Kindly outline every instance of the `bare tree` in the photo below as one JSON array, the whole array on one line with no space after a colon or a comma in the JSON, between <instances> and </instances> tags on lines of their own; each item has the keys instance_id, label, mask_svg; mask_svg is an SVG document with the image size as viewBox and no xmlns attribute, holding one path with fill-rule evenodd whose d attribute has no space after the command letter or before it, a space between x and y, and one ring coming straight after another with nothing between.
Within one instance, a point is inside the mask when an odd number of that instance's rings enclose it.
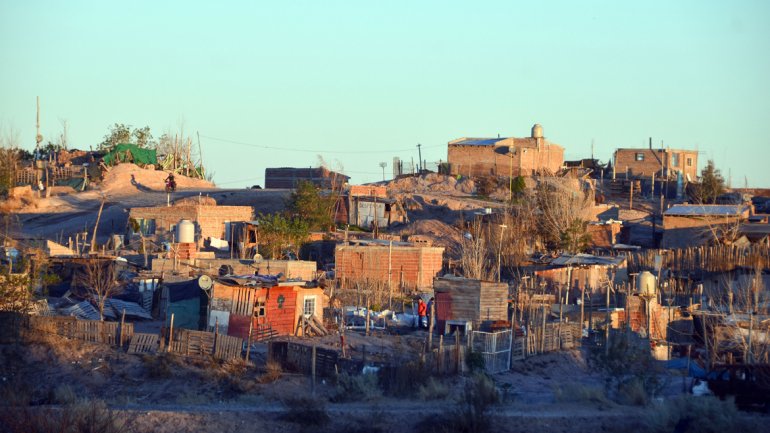
<instances>
[{"instance_id":1,"label":"bare tree","mask_svg":"<svg viewBox=\"0 0 770 433\"><path fill-rule=\"evenodd\" d=\"M462 241L461 254L460 262L462 267L464 277L472 279L487 280L492 280L495 273L492 264L491 256L487 241L484 235L484 228L480 219L476 219L469 224L468 231L464 233Z\"/></svg>"},{"instance_id":2,"label":"bare tree","mask_svg":"<svg viewBox=\"0 0 770 433\"><path fill-rule=\"evenodd\" d=\"M535 192L535 199L540 212L539 219L540 231L546 241L552 245L561 247L573 245L572 238L582 238L585 233L586 210L593 206L594 199L592 191L572 188L566 183L576 179L547 178L540 181Z\"/></svg>"},{"instance_id":3,"label":"bare tree","mask_svg":"<svg viewBox=\"0 0 770 433\"><path fill-rule=\"evenodd\" d=\"M123 286L117 281L115 273L115 263L111 261L95 259L89 259L86 263L77 277L77 281L96 302L100 316L100 320L104 320L104 307L107 299L122 292Z\"/></svg>"}]
</instances>

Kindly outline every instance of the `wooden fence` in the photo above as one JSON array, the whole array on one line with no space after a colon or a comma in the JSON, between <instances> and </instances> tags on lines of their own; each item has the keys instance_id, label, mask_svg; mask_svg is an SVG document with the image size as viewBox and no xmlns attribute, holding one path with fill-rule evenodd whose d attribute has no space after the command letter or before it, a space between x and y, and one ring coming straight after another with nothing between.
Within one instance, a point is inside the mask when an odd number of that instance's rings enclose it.
<instances>
[{"instance_id":1,"label":"wooden fence","mask_svg":"<svg viewBox=\"0 0 770 433\"><path fill-rule=\"evenodd\" d=\"M106 344L124 349L129 353L155 353L166 352L178 355L201 358L212 357L224 360L240 359L243 348L243 339L211 332L177 329L173 331L171 336L145 333L134 333L134 324L130 323L78 320L74 317L52 316L29 316L21 314L3 312L0 316L0 329L5 330L4 334L19 336L18 330L26 329L94 343Z\"/></svg>"},{"instance_id":2,"label":"wooden fence","mask_svg":"<svg viewBox=\"0 0 770 433\"><path fill-rule=\"evenodd\" d=\"M739 248L723 245L709 246L667 250L664 254L657 250L648 250L640 252L631 253L627 255L629 272L636 273L641 271L654 269L655 257L661 255L663 268L680 272L693 272L697 271L714 272L732 271L738 268L758 268L764 270L770 269L770 247L756 245L749 248Z\"/></svg>"}]
</instances>

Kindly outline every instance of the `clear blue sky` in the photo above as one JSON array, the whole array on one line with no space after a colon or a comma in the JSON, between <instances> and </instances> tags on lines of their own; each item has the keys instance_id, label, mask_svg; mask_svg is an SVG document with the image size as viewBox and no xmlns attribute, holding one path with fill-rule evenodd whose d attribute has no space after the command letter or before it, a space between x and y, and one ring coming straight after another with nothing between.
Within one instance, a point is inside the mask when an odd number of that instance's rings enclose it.
<instances>
[{"instance_id":1,"label":"clear blue sky","mask_svg":"<svg viewBox=\"0 0 770 433\"><path fill-rule=\"evenodd\" d=\"M380 161L388 162L387 174L393 157L417 158L416 143L423 144L423 157L431 161L446 159L446 142L462 136L527 136L533 123L542 123L547 138L566 147L566 159L589 157L593 139L596 156L606 161L616 147L646 146L648 138L675 148L699 148L701 166L711 157L736 186L770 186L770 1L586 1L542 2L398 1L376 2L295 1L275 2L105 2L24 0L0 3L0 126L19 131L22 148L34 149L36 95L42 98L42 133L48 139L59 136L62 118L68 122L70 146L85 148L98 144L114 122L151 127L154 135L177 130L182 118L187 133L201 132L205 162L223 188L262 184L265 167L317 165L319 153L332 166L341 165L354 183L381 179ZM252 147L220 140L278 148Z\"/></svg>"}]
</instances>

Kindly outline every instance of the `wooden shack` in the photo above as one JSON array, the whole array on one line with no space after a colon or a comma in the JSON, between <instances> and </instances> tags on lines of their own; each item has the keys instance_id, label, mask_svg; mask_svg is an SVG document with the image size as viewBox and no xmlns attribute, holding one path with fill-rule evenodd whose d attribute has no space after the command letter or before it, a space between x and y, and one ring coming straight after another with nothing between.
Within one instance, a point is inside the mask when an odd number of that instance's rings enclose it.
<instances>
[{"instance_id":1,"label":"wooden shack","mask_svg":"<svg viewBox=\"0 0 770 433\"><path fill-rule=\"evenodd\" d=\"M434 286L436 310L436 324L440 332L446 329L451 325L465 326L469 321L473 329L478 330L489 329L494 322L508 321L508 284L504 283L485 281L449 276L434 279Z\"/></svg>"},{"instance_id":2,"label":"wooden shack","mask_svg":"<svg viewBox=\"0 0 770 433\"><path fill-rule=\"evenodd\" d=\"M303 335L303 328L298 325L302 318L314 317L320 322L323 317L323 308L327 304L322 288L307 288L296 283L282 283L269 287L246 284L231 278L218 280L213 283L208 320L209 328L219 327L220 332L245 339L249 338L249 324L252 326L252 340L259 340L278 335Z\"/></svg>"}]
</instances>

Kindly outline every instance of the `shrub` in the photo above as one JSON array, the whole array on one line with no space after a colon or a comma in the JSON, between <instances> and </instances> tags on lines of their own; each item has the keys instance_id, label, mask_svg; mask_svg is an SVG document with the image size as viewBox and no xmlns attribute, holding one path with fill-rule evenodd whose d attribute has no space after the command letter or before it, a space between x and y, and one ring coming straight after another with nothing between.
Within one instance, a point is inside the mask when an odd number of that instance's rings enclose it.
<instances>
[{"instance_id":1,"label":"shrub","mask_svg":"<svg viewBox=\"0 0 770 433\"><path fill-rule=\"evenodd\" d=\"M331 399L336 402L355 401L364 401L373 399L381 395L381 391L378 385L378 377L374 374L350 375L343 373L338 376L337 381L336 391Z\"/></svg>"},{"instance_id":2,"label":"shrub","mask_svg":"<svg viewBox=\"0 0 770 433\"><path fill-rule=\"evenodd\" d=\"M560 403L573 402L607 403L608 400L603 389L595 387L590 387L585 385L573 383L567 383L567 384L556 386L554 389L555 400Z\"/></svg>"},{"instance_id":3,"label":"shrub","mask_svg":"<svg viewBox=\"0 0 770 433\"><path fill-rule=\"evenodd\" d=\"M646 427L649 432L670 432L674 431L680 433L716 433L738 431L752 431L751 427L738 410L732 400L722 401L715 397L682 396L655 406L647 420Z\"/></svg>"},{"instance_id":4,"label":"shrub","mask_svg":"<svg viewBox=\"0 0 770 433\"><path fill-rule=\"evenodd\" d=\"M160 354L156 355L143 355L142 359L145 368L145 372L148 377L157 379L168 378L173 375L173 371L172 367L173 361L169 355L165 354Z\"/></svg>"},{"instance_id":5,"label":"shrub","mask_svg":"<svg viewBox=\"0 0 770 433\"><path fill-rule=\"evenodd\" d=\"M617 398L621 403L640 405L646 404L661 390L664 385L660 379L661 368L656 364L646 341L631 333L626 332L617 334L612 334L608 343L610 348L600 347L594 348L591 357L593 364L606 375L607 391L613 399Z\"/></svg>"},{"instance_id":6,"label":"shrub","mask_svg":"<svg viewBox=\"0 0 770 433\"><path fill-rule=\"evenodd\" d=\"M279 418L283 420L298 424L307 427L320 427L329 423L330 419L323 402L317 399L305 397L298 397L294 398L289 398L283 401L286 410Z\"/></svg>"},{"instance_id":7,"label":"shrub","mask_svg":"<svg viewBox=\"0 0 770 433\"><path fill-rule=\"evenodd\" d=\"M429 416L420 421L417 426L417 431L429 433L444 433L455 432L478 433L490 431L492 426L493 417L489 409L501 400L493 381L484 374L477 373L467 380L457 408L440 416Z\"/></svg>"},{"instance_id":8,"label":"shrub","mask_svg":"<svg viewBox=\"0 0 770 433\"><path fill-rule=\"evenodd\" d=\"M0 410L0 423L3 427L3 432L16 433L53 433L57 432L80 433L125 433L133 431L128 417L111 410L101 401L85 401L79 403L65 406L60 409L47 409L31 407L8 407Z\"/></svg>"},{"instance_id":9,"label":"shrub","mask_svg":"<svg viewBox=\"0 0 770 433\"><path fill-rule=\"evenodd\" d=\"M430 373L423 363L416 361L412 361L381 369L379 373L379 382L382 390L391 396L402 397L412 397L416 395L425 377L429 377Z\"/></svg>"},{"instance_id":10,"label":"shrub","mask_svg":"<svg viewBox=\"0 0 770 433\"><path fill-rule=\"evenodd\" d=\"M264 373L258 378L258 382L263 384L275 382L281 377L283 372L282 367L280 363L276 361L268 361L265 366Z\"/></svg>"},{"instance_id":11,"label":"shrub","mask_svg":"<svg viewBox=\"0 0 770 433\"><path fill-rule=\"evenodd\" d=\"M468 351L466 357L466 363L471 373L472 372L483 372L485 368L485 361L482 354L479 352L472 351Z\"/></svg>"},{"instance_id":12,"label":"shrub","mask_svg":"<svg viewBox=\"0 0 770 433\"><path fill-rule=\"evenodd\" d=\"M423 400L437 400L444 399L449 396L451 390L449 386L444 382L430 376L425 383L419 387L418 392L419 397Z\"/></svg>"}]
</instances>

